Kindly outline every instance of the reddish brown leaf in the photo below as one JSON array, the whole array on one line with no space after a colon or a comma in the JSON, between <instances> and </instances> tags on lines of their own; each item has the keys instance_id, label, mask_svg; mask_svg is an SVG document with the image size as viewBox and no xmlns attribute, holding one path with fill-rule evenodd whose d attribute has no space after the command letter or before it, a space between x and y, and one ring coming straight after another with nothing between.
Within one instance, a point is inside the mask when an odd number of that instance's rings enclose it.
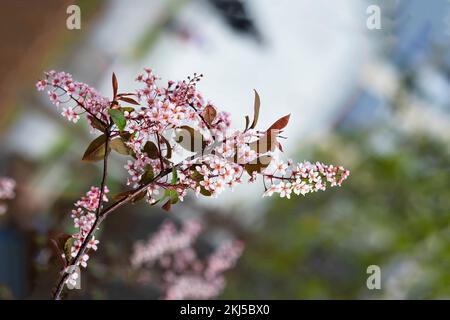
<instances>
[{"instance_id":1,"label":"reddish brown leaf","mask_svg":"<svg viewBox=\"0 0 450 320\"><path fill-rule=\"evenodd\" d=\"M114 100L116 98L118 89L118 82L115 74L114 71L112 75L112 80L113 94Z\"/></svg>"},{"instance_id":2,"label":"reddish brown leaf","mask_svg":"<svg viewBox=\"0 0 450 320\"><path fill-rule=\"evenodd\" d=\"M170 212L172 201L170 199L162 206L162 209L168 212L169 210Z\"/></svg>"},{"instance_id":3,"label":"reddish brown leaf","mask_svg":"<svg viewBox=\"0 0 450 320\"><path fill-rule=\"evenodd\" d=\"M112 199L115 201L119 201L123 200L133 193L135 191L133 190L129 190L127 191L121 192L112 196Z\"/></svg>"},{"instance_id":4,"label":"reddish brown leaf","mask_svg":"<svg viewBox=\"0 0 450 320\"><path fill-rule=\"evenodd\" d=\"M212 106L211 105L207 105L203 113L203 117L210 126L216 117L217 113L216 109Z\"/></svg>"},{"instance_id":5,"label":"reddish brown leaf","mask_svg":"<svg viewBox=\"0 0 450 320\"><path fill-rule=\"evenodd\" d=\"M284 116L279 119L268 128L267 131L274 130L280 130L284 129L287 125L289 121L290 115L289 113L288 115Z\"/></svg>"},{"instance_id":6,"label":"reddish brown leaf","mask_svg":"<svg viewBox=\"0 0 450 320\"><path fill-rule=\"evenodd\" d=\"M136 190L129 190L117 194L112 197L113 200L116 201L121 201L132 195L135 191ZM144 198L146 194L146 191L142 191L131 199L131 203L133 203L133 204L140 200Z\"/></svg>"},{"instance_id":7,"label":"reddish brown leaf","mask_svg":"<svg viewBox=\"0 0 450 320\"><path fill-rule=\"evenodd\" d=\"M105 151L106 135L102 134L91 142L84 154L82 159L83 161L92 162L99 161L103 159L105 155ZM108 153L110 151L109 147L108 149Z\"/></svg>"},{"instance_id":8,"label":"reddish brown leaf","mask_svg":"<svg viewBox=\"0 0 450 320\"><path fill-rule=\"evenodd\" d=\"M104 124L101 121L94 117L90 115L89 114L88 118L92 126L97 129L101 131L101 132L105 132L106 128Z\"/></svg>"},{"instance_id":9,"label":"reddish brown leaf","mask_svg":"<svg viewBox=\"0 0 450 320\"><path fill-rule=\"evenodd\" d=\"M131 203L133 203L133 204L141 200L145 197L147 193L146 191L142 191L131 199Z\"/></svg>"},{"instance_id":10,"label":"reddish brown leaf","mask_svg":"<svg viewBox=\"0 0 450 320\"><path fill-rule=\"evenodd\" d=\"M137 94L133 93L120 93L116 95L118 96L117 97L129 96L133 96Z\"/></svg>"},{"instance_id":11,"label":"reddish brown leaf","mask_svg":"<svg viewBox=\"0 0 450 320\"><path fill-rule=\"evenodd\" d=\"M111 139L110 146L111 148L120 154L125 155L130 155L132 154L132 150L123 142L122 138L117 138L112 140Z\"/></svg>"},{"instance_id":12,"label":"reddish brown leaf","mask_svg":"<svg viewBox=\"0 0 450 320\"><path fill-rule=\"evenodd\" d=\"M137 105L140 105L139 102L138 102L135 100L131 98L122 96L123 97L120 97L117 99L131 104Z\"/></svg>"}]
</instances>

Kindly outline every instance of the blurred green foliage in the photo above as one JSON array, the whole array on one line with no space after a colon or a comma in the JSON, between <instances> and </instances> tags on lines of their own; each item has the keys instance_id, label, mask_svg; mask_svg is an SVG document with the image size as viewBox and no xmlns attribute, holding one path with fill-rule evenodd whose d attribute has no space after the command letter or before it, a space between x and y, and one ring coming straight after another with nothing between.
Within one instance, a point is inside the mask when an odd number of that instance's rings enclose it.
<instances>
[{"instance_id":1,"label":"blurred green foliage","mask_svg":"<svg viewBox=\"0 0 450 320\"><path fill-rule=\"evenodd\" d=\"M247 248L237 268L229 274L227 288L222 298L275 299L351 298L368 299L386 298L409 299L450 298L450 150L448 145L423 135L401 133L384 129L384 132L370 132L354 134L340 134L325 144L310 150L302 150L301 155L318 161L341 164L352 171L349 180L341 187L287 201L276 199L270 202L264 226L254 232L247 244ZM367 268L371 264L380 265L382 290L370 290L366 288Z\"/></svg>"}]
</instances>

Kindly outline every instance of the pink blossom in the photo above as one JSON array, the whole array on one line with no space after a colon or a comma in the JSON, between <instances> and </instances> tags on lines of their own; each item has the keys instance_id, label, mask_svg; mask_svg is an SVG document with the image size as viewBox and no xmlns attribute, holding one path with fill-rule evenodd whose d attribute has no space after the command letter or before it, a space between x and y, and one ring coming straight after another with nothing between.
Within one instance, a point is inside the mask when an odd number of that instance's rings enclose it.
<instances>
[{"instance_id":1,"label":"pink blossom","mask_svg":"<svg viewBox=\"0 0 450 320\"><path fill-rule=\"evenodd\" d=\"M16 186L16 182L13 179L5 177L0 177L0 215L6 213L8 207L5 203L1 203L2 201L7 200L13 199L15 197L15 193L14 190Z\"/></svg>"},{"instance_id":2,"label":"pink blossom","mask_svg":"<svg viewBox=\"0 0 450 320\"><path fill-rule=\"evenodd\" d=\"M201 230L201 227L199 223L195 221L190 221L182 225L184 226L180 232L176 232L176 227L170 222L165 223L155 235L146 242L137 242L135 245L133 254L131 258L131 262L134 267L138 267L144 264L151 264L164 255L173 253L181 249L189 247L195 240L198 236Z\"/></svg>"},{"instance_id":3,"label":"pink blossom","mask_svg":"<svg viewBox=\"0 0 450 320\"><path fill-rule=\"evenodd\" d=\"M285 197L289 199L290 197L291 191L292 193L291 187L291 183L287 182L288 183L282 182L280 182L279 187L280 197Z\"/></svg>"},{"instance_id":4,"label":"pink blossom","mask_svg":"<svg viewBox=\"0 0 450 320\"><path fill-rule=\"evenodd\" d=\"M134 269L141 268L145 266L155 268L156 262L163 272L162 277L164 281L163 286L165 293L163 298L168 300L179 299L210 299L218 296L225 286L224 272L234 267L243 250L243 244L238 241L229 242L219 247L203 261L198 258L193 246L201 230L201 226L195 221L183 222L181 230L177 231L175 225L170 222L164 223L160 229L146 244L142 242L136 243L131 259L131 263ZM154 276L144 273L147 279L154 279Z\"/></svg>"},{"instance_id":5,"label":"pink blossom","mask_svg":"<svg viewBox=\"0 0 450 320\"><path fill-rule=\"evenodd\" d=\"M78 229L77 233L72 234L73 244L71 248L71 257L74 258L76 257L85 239L86 239L96 220L96 212L99 205L100 193L100 188L96 187L91 187L84 197L83 197L74 204L76 208L71 211L71 217L74 223L74 227ZM97 251L99 242L93 235L87 244L87 248ZM77 264L87 268L87 263L89 256L85 253ZM105 185L103 196L103 202L109 201L106 195L109 191Z\"/></svg>"},{"instance_id":6,"label":"pink blossom","mask_svg":"<svg viewBox=\"0 0 450 320\"><path fill-rule=\"evenodd\" d=\"M306 161L289 167L279 163L275 164L275 169L273 173L266 171L263 175L265 180L271 183L271 185L266 191L264 196L270 196L274 193L279 193L281 198L282 197L290 198L291 193L293 192L297 195L301 194L304 195L311 192L321 191L325 191L328 186L332 187L341 185L344 180L349 176L349 171L340 166L327 165L318 162L314 164ZM277 174L280 168L284 168L285 174L282 176Z\"/></svg>"},{"instance_id":7,"label":"pink blossom","mask_svg":"<svg viewBox=\"0 0 450 320\"><path fill-rule=\"evenodd\" d=\"M77 123L80 117L79 116L76 112L74 112L72 108L64 108L62 113L61 114L68 119L68 120L74 122L72 123Z\"/></svg>"},{"instance_id":8,"label":"pink blossom","mask_svg":"<svg viewBox=\"0 0 450 320\"><path fill-rule=\"evenodd\" d=\"M38 91L43 91L45 88L47 84L46 80L40 80L36 83L36 87Z\"/></svg>"},{"instance_id":9,"label":"pink blossom","mask_svg":"<svg viewBox=\"0 0 450 320\"><path fill-rule=\"evenodd\" d=\"M102 96L93 88L83 83L79 82L73 80L70 74L63 72L57 72L53 70L45 73L45 78L36 82L36 88L41 91L49 87L48 94L51 102L57 106L61 104L65 104L65 111L63 111L63 115L70 121L76 122L79 118L78 114L83 113L87 116L94 116L103 121L108 120L109 116L107 110L110 105L110 100L107 98Z\"/></svg>"}]
</instances>

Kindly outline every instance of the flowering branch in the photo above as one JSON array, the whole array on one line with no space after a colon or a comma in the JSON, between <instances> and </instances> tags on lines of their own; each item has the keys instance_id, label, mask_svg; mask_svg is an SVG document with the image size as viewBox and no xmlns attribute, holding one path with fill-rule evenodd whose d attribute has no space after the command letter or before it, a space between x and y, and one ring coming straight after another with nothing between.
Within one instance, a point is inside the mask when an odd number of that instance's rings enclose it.
<instances>
[{"instance_id":1,"label":"flowering branch","mask_svg":"<svg viewBox=\"0 0 450 320\"><path fill-rule=\"evenodd\" d=\"M104 197L108 167L108 152L105 152L103 162L103 171L102 178L100 186L100 192L97 209L96 208L95 220L89 230L87 236L83 239L79 249L71 265L77 265L81 262L79 261L84 258L89 245L92 244L92 240L95 243L94 235L95 231L99 227L102 220L100 220L100 211L102 207ZM73 274L71 270L66 268L56 288L54 295L54 300L59 300L63 291L65 285L67 281ZM110 137L109 128L106 131L106 137L104 145L104 149L108 151L109 145L109 135ZM86 257L83 261L87 261Z\"/></svg>"},{"instance_id":2,"label":"flowering branch","mask_svg":"<svg viewBox=\"0 0 450 320\"><path fill-rule=\"evenodd\" d=\"M79 232L65 238L61 250L66 262L64 273L58 285L54 298L59 299L66 283L72 281L70 267L81 265L86 268L88 258L87 251L91 249L96 250L98 242L94 237L95 231L109 214L127 203L133 203L145 198L151 206L163 201L162 209L169 211L172 206L183 200L190 189L198 196L217 197L223 190L244 182L244 177L248 177L248 182L253 183L261 176L265 192L262 196L270 196L276 192L282 197L290 198L292 193L299 195L326 189L327 186L339 186L349 176L349 171L340 166L306 162L295 164L289 159L286 163L280 159L282 153L281 134L289 121L289 115L280 118L264 131L256 130L260 107L260 97L255 90L253 121L247 115L244 129L230 132L231 121L228 112L219 111L211 102L206 102L196 87L202 75L178 82L170 81L163 87L156 85L159 78L154 75L151 69L145 69L144 73L137 76L136 80L144 87L133 93L118 93L118 80L114 73L112 78L113 96L111 100L102 96L94 89L83 83L74 81L69 73L51 71L44 74L45 78L37 83L38 90L49 88L47 92L50 99L57 107L64 105L62 115L75 124L84 113L93 132L101 132L99 136L90 143L83 156L83 160L88 162L103 161L103 172L100 188L93 188L74 205L78 208L72 211L75 226ZM106 184L108 157L111 150L131 158L125 166L130 176L127 183L132 189L113 196L115 202L106 208L102 207L103 202L108 201ZM175 161L176 156L182 156L182 161ZM75 101L75 105L69 105L70 101Z\"/></svg>"}]
</instances>

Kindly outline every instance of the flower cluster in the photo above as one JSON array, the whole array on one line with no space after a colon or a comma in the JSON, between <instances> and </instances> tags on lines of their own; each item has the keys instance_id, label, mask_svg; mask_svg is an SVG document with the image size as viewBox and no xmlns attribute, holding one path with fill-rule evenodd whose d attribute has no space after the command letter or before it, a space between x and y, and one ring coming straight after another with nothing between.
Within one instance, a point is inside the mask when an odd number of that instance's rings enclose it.
<instances>
[{"instance_id":1,"label":"flower cluster","mask_svg":"<svg viewBox=\"0 0 450 320\"><path fill-rule=\"evenodd\" d=\"M205 110L216 110L211 102L206 102L201 94L196 87L202 76L195 73L193 77L188 77L188 80L178 81L179 82L169 81L165 87L158 86L157 82L158 78L151 69L145 68L144 73L137 76L135 80L143 85L142 89L137 90L136 96L143 104L139 110L129 114L128 118L140 126L143 136L149 136L157 132L162 133L169 128L177 128L187 121L196 127L213 130L217 134L223 133L229 128L230 124L229 114L225 112L220 112L215 115L213 120L208 123L204 122Z\"/></svg>"},{"instance_id":2,"label":"flower cluster","mask_svg":"<svg viewBox=\"0 0 450 320\"><path fill-rule=\"evenodd\" d=\"M173 204L184 199L188 190L192 190L198 195L217 197L224 189L246 182L255 182L258 176L262 176L265 190L264 197L277 193L282 197L290 198L292 193L304 195L308 193L339 185L348 177L349 171L341 167L328 166L320 163L312 164L308 162L287 165L279 161L282 148L278 140L279 135L288 123L289 116L282 117L265 131L259 131L255 128L259 112L259 96L255 91L255 113L253 122L246 116L246 129L229 132L231 123L228 113L218 111L211 101L206 101L196 87L202 76L197 74L182 81L170 81L164 86L158 85L159 79L151 69L146 69L135 78L141 87L134 93L118 93L117 79L113 74L113 98L109 100L99 95L96 91L85 84L73 81L70 75L63 72L57 73L53 71L46 73L45 79L38 82L37 87L41 90L48 86L53 89L48 91L51 99L57 106L62 102L59 93L70 98L67 102L75 102L75 108L67 107L62 113L70 120L75 121L79 116L75 109L76 107L87 114L92 128L108 134L111 139L111 147L119 153L132 156L125 166L130 176L126 183L136 189L146 183L147 200L151 205L165 200L164 209L168 209ZM172 150L184 150L193 155L176 164L172 162ZM152 179L168 168L172 168L172 179ZM98 149L92 148L92 152Z\"/></svg>"},{"instance_id":3,"label":"flower cluster","mask_svg":"<svg viewBox=\"0 0 450 320\"><path fill-rule=\"evenodd\" d=\"M207 258L202 260L197 255L193 246L201 231L201 227L197 222L189 221L184 223L179 232L173 223L169 222L164 223L159 231L146 242L136 242L131 260L131 264L135 269L144 266L162 269L163 287L165 292L164 299L210 299L218 296L225 286L224 272L232 268L243 252L243 244L238 241L227 243L221 246Z\"/></svg>"},{"instance_id":4,"label":"flower cluster","mask_svg":"<svg viewBox=\"0 0 450 320\"><path fill-rule=\"evenodd\" d=\"M63 72L57 72L52 70L45 73L45 78L36 82L36 87L40 92L48 88L47 93L51 102L58 107L64 105L61 114L71 122L76 123L80 118L80 114L87 114L90 122L95 118L105 122L107 122L109 117L107 110L110 104L110 100L102 96L93 88L81 82L74 81L69 73Z\"/></svg>"},{"instance_id":5,"label":"flower cluster","mask_svg":"<svg viewBox=\"0 0 450 320\"><path fill-rule=\"evenodd\" d=\"M264 193L263 196L270 196L274 193L278 193L281 197L285 197L289 199L292 193L299 195L306 195L307 193L316 192L320 190L325 191L327 186L341 186L342 182L349 176L349 171L340 166L326 165L320 162L312 163L307 161L293 165L291 161L285 164L282 160L274 163L264 171L263 176L271 184Z\"/></svg>"},{"instance_id":6,"label":"flower cluster","mask_svg":"<svg viewBox=\"0 0 450 320\"><path fill-rule=\"evenodd\" d=\"M91 187L91 189L79 200L74 204L76 208L72 210L71 217L74 223L74 227L79 231L71 235L64 244L64 252L62 256L66 261L69 267L71 264L71 260L76 257L83 243L94 225L97 218L96 211L99 206L101 193L99 187ZM88 240L87 249L97 250L99 241L93 236ZM89 255L85 253L76 265L80 265L85 268L87 267L87 262L89 259ZM78 275L75 273L70 273L71 275L67 281L73 283ZM108 202L106 195L109 191L105 185L102 202Z\"/></svg>"},{"instance_id":7,"label":"flower cluster","mask_svg":"<svg viewBox=\"0 0 450 320\"><path fill-rule=\"evenodd\" d=\"M14 191L16 184L14 180L10 178L5 177L1 177L0 180L0 201L2 201L12 199L16 196ZM3 215L7 210L7 205L3 203L0 203L0 215Z\"/></svg>"},{"instance_id":8,"label":"flower cluster","mask_svg":"<svg viewBox=\"0 0 450 320\"><path fill-rule=\"evenodd\" d=\"M196 85L202 76L195 74L187 80L175 82L170 80L165 87L158 86L157 82L159 78L153 74L152 69L144 69L144 73L137 76L136 80L145 88L137 90L136 97L141 103L140 108L124 111L124 115L127 121L126 129L132 135L126 143L135 155L133 160L129 160L124 168L131 174L127 184L137 187L149 168L156 175L164 169L165 163L150 150L158 150L160 154L164 154L169 159L173 149L177 148L174 137L168 137L169 130L173 129L180 137L180 131L187 133L185 141L190 141L191 135L195 135L196 140L192 142L199 144L200 148L213 141L213 137L224 137L231 124L228 112L217 112L212 102L206 102L203 97L198 91ZM153 198L155 186L151 186L148 193L150 203L155 202ZM184 142L182 146L193 152L197 147ZM184 188L178 188L180 199L185 195Z\"/></svg>"},{"instance_id":9,"label":"flower cluster","mask_svg":"<svg viewBox=\"0 0 450 320\"><path fill-rule=\"evenodd\" d=\"M184 223L181 230L177 232L175 225L170 222L164 223L156 233L146 242L139 241L135 244L133 254L131 258L131 262L132 266L137 267L144 265L144 264L149 265L156 261L166 254L172 254L183 249L191 246L200 234L201 230L201 225L195 221L189 221Z\"/></svg>"}]
</instances>

